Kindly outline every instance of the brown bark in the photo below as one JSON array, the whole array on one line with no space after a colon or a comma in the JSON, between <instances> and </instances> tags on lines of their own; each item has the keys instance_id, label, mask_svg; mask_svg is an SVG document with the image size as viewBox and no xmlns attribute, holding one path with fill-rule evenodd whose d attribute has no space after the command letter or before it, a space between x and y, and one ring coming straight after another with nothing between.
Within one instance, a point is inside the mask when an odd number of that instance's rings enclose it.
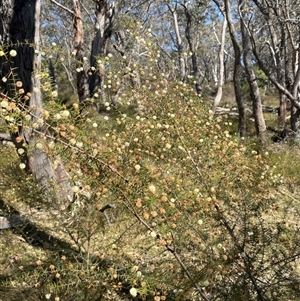
<instances>
[{"instance_id":1,"label":"brown bark","mask_svg":"<svg viewBox=\"0 0 300 301\"><path fill-rule=\"evenodd\" d=\"M35 13L35 8L36 0L14 0L16 1L8 0L3 0L0 9L1 16L0 23L0 33L1 43L11 46L7 50L13 49L17 51L17 56L10 58L10 64L5 64L6 57L1 57L0 61L1 65L2 77L10 74L12 69L17 68L18 70L18 75L17 80L21 80L25 94L31 90L31 74L33 70L32 60L34 55L34 48L31 46L34 41L35 19L32 17ZM15 89L15 80L10 75L7 82L4 86L5 92L12 93ZM20 44L20 42L25 42L24 44Z\"/></svg>"},{"instance_id":2,"label":"brown bark","mask_svg":"<svg viewBox=\"0 0 300 301\"><path fill-rule=\"evenodd\" d=\"M188 42L190 52L193 54L191 55L192 61L192 65L193 73L195 81L195 87L197 94L201 94L202 90L199 78L199 71L198 67L197 56L194 47L191 30L192 24L192 17L187 6L188 4L186 0L183 5L186 19L186 22L185 35Z\"/></svg>"},{"instance_id":3,"label":"brown bark","mask_svg":"<svg viewBox=\"0 0 300 301\"><path fill-rule=\"evenodd\" d=\"M89 96L88 78L86 71L84 67L84 53L85 55L84 46L84 34L83 25L82 21L81 16L80 2L77 0L73 0L74 18L74 24L73 22L75 32L74 39L74 46L76 62L77 80L77 91L79 99L79 104L84 104Z\"/></svg>"},{"instance_id":4,"label":"brown bark","mask_svg":"<svg viewBox=\"0 0 300 301\"><path fill-rule=\"evenodd\" d=\"M245 22L247 22L246 15L247 14L246 9L245 0L240 0L240 9L242 41L243 43L243 57L245 68L247 80L249 86L251 99L252 102L253 112L255 123L256 135L261 136L266 130L266 126L264 118L261 98L258 84L256 78L251 59L251 53L252 55L250 37Z\"/></svg>"},{"instance_id":5,"label":"brown bark","mask_svg":"<svg viewBox=\"0 0 300 301\"><path fill-rule=\"evenodd\" d=\"M95 1L96 5L95 10L96 19L94 29L95 32L92 44L90 63L91 66L95 67L95 71L91 71L91 74L89 78L89 90L91 95L97 92L99 88L101 88L103 81L104 74L100 74L99 68L97 68L96 63L97 57L107 55L107 50L108 44L112 34L112 28L115 15L115 7L109 7L109 1L105 0L99 0Z\"/></svg>"},{"instance_id":6,"label":"brown bark","mask_svg":"<svg viewBox=\"0 0 300 301\"><path fill-rule=\"evenodd\" d=\"M25 95L23 99L18 99L15 91L11 89L6 91L8 95L9 100L17 103L21 110L27 110L28 104L31 108L32 123L40 116L42 105L42 99L40 81L34 74L34 70L39 70L40 66L40 55L35 54L34 50L39 51L39 32L40 0L15 0L13 6L11 1L6 1L7 9L2 6L0 21L0 28L5 28L5 34L2 36L3 42L11 42L10 47L16 50L17 54L11 65L7 64L9 66L11 74L13 73L15 78L22 81ZM37 131L43 132L42 126L34 130L28 129L26 130L19 126L18 131L12 134L12 139L17 149L23 147L25 143L28 147L22 158L26 166L27 171L31 171L37 179L41 189L45 194L45 199L54 201L58 200L63 203L69 201L73 195L68 177L64 177L65 172L61 163L60 170L53 169L51 161L43 149L37 149L35 146L38 139ZM15 82L11 80L11 86ZM29 98L27 93L32 94ZM4 12L9 14L4 16ZM33 86L35 88L33 93Z\"/></svg>"},{"instance_id":7,"label":"brown bark","mask_svg":"<svg viewBox=\"0 0 300 301\"><path fill-rule=\"evenodd\" d=\"M235 95L238 108L239 116L239 133L240 137L244 137L246 134L246 108L245 103L243 99L242 94L240 83L241 72L242 68L241 63L241 50L239 46L238 42L236 38L236 33L231 17L230 4L229 0L224 0L225 8L225 14L227 19L229 30L230 35L234 50L234 73L233 78Z\"/></svg>"}]
</instances>

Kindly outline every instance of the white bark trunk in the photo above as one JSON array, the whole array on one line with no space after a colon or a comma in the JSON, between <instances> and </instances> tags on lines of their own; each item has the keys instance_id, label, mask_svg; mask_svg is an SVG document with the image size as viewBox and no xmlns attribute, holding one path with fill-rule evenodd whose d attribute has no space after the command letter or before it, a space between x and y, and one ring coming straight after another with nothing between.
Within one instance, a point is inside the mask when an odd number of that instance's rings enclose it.
<instances>
[{"instance_id":1,"label":"white bark trunk","mask_svg":"<svg viewBox=\"0 0 300 301\"><path fill-rule=\"evenodd\" d=\"M176 8L172 8L169 4L168 6L169 10L172 14L174 26L176 37L177 46L178 54L178 58L180 73L180 78L183 83L186 79L186 64L185 59L183 56L183 46L182 39L181 37L179 28L177 15Z\"/></svg>"},{"instance_id":2,"label":"white bark trunk","mask_svg":"<svg viewBox=\"0 0 300 301\"><path fill-rule=\"evenodd\" d=\"M224 19L222 28L221 45L220 43L219 58L219 68L218 87L217 94L214 100L213 109L214 113L217 107L220 103L222 96L222 90L224 79L224 56L225 38L227 25L227 21L225 17Z\"/></svg>"}]
</instances>

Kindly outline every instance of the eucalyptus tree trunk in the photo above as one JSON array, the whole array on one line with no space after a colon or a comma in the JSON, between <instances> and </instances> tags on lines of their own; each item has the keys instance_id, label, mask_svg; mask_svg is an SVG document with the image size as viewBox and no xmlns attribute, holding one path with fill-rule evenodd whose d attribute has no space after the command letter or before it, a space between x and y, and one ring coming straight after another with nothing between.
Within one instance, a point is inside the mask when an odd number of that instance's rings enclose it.
<instances>
[{"instance_id":1,"label":"eucalyptus tree trunk","mask_svg":"<svg viewBox=\"0 0 300 301\"><path fill-rule=\"evenodd\" d=\"M286 120L287 100L291 101L292 105L291 128L295 131L299 130L298 129L300 101L296 91L299 84L297 77L297 73L300 69L296 67L296 59L299 48L293 40L299 38L299 24L298 27L298 33L293 35L290 29L290 24L293 24L292 18L289 17L289 12L293 13L293 6L284 4L280 0L278 5L273 5L272 8L273 13L270 12L269 3L265 0L252 0L255 4L264 18L267 25L268 35L270 38L270 43L267 39L267 43L269 47L270 54L273 60L272 66L275 66L275 73L262 59L257 49L256 44L254 39L252 39L253 51L258 62L261 68L278 90L279 94L279 125L284 128L286 127ZM292 62L292 72L288 72L288 62ZM288 41L290 41L291 47L293 49L288 49ZM291 80L288 80L289 76L288 73L292 76Z\"/></svg>"},{"instance_id":2,"label":"eucalyptus tree trunk","mask_svg":"<svg viewBox=\"0 0 300 301\"><path fill-rule=\"evenodd\" d=\"M277 77L277 81L283 86L290 90L290 87L286 85L287 83L286 62L287 58L285 54L286 48L286 35L284 27L286 25L282 24L280 25L281 29L280 31L281 35L279 39L278 37L273 24L274 20L269 19L268 23L270 30L272 42L272 46L274 50L275 60L277 68L276 67ZM279 125L285 128L286 126L286 122L287 100L287 96L279 90Z\"/></svg>"},{"instance_id":3,"label":"eucalyptus tree trunk","mask_svg":"<svg viewBox=\"0 0 300 301\"><path fill-rule=\"evenodd\" d=\"M75 31L74 38L74 45L76 62L77 80L77 91L80 104L84 104L89 96L89 92L88 81L87 73L84 66L84 58L85 54L84 47L84 32L81 11L80 4L80 0L73 0L74 19L73 23Z\"/></svg>"},{"instance_id":4,"label":"eucalyptus tree trunk","mask_svg":"<svg viewBox=\"0 0 300 301\"><path fill-rule=\"evenodd\" d=\"M292 101L291 122L291 127L294 132L297 132L299 128L300 112L300 68L298 60L299 60L300 53L300 49L298 46L297 55L297 60L295 64L296 68L294 76L294 81L292 86L291 89L292 94L294 98L294 101Z\"/></svg>"},{"instance_id":5,"label":"eucalyptus tree trunk","mask_svg":"<svg viewBox=\"0 0 300 301\"><path fill-rule=\"evenodd\" d=\"M243 47L243 57L245 68L247 80L249 86L255 124L256 134L261 137L266 130L266 126L264 118L263 113L261 98L258 84L256 78L251 59L252 52L251 49L252 48L250 38L246 24L247 20L247 9L245 5L245 0L240 0L240 9L242 41Z\"/></svg>"},{"instance_id":6,"label":"eucalyptus tree trunk","mask_svg":"<svg viewBox=\"0 0 300 301\"><path fill-rule=\"evenodd\" d=\"M42 98L40 80L34 73L39 71L40 67L39 42L39 34L40 0L7 0L2 2L0 9L1 44L8 52L15 51L14 55L8 62L4 62L4 56L1 57L1 70L2 74L7 74L9 86L4 86L3 88L8 100L17 104L21 110L26 110L30 106L30 113L32 117L32 122L41 117L42 103ZM70 201L73 195L71 187L69 183L69 178L62 165L58 164L56 168L53 168L51 160L43 149L35 147L41 133L43 133L43 124L33 129L26 129L19 125L17 131L11 134L15 147L18 149L22 148L24 152L21 158L26 167L26 170L33 173L45 195L45 199L53 201L53 205L57 199L63 205ZM18 87L22 83L21 91L17 89L16 80L19 82Z\"/></svg>"},{"instance_id":7,"label":"eucalyptus tree trunk","mask_svg":"<svg viewBox=\"0 0 300 301\"><path fill-rule=\"evenodd\" d=\"M94 37L92 42L92 46L90 60L90 65L96 69L91 70L91 74L89 78L89 90L91 95L97 92L101 87L103 83L104 77L104 70L98 67L96 62L98 57L107 55L107 50L108 44L112 34L112 28L117 7L110 5L108 0L95 0L95 16L96 16L94 28ZM104 95L101 96L105 97Z\"/></svg>"},{"instance_id":8,"label":"eucalyptus tree trunk","mask_svg":"<svg viewBox=\"0 0 300 301\"><path fill-rule=\"evenodd\" d=\"M188 42L190 52L192 53L191 57L192 59L192 63L193 73L195 81L195 87L197 94L201 94L202 90L199 78L199 72L197 58L197 54L196 54L194 45L192 37L192 17L189 10L187 6L188 5L188 1L184 1L183 5L186 19L186 22L185 35Z\"/></svg>"},{"instance_id":9,"label":"eucalyptus tree trunk","mask_svg":"<svg viewBox=\"0 0 300 301\"><path fill-rule=\"evenodd\" d=\"M241 50L236 37L236 33L231 17L230 3L229 0L224 0L225 8L225 13L228 24L229 31L234 50L234 73L233 77L234 85L235 96L238 108L239 116L239 133L240 137L244 137L246 134L246 107L242 95L240 80L242 68L241 63Z\"/></svg>"},{"instance_id":10,"label":"eucalyptus tree trunk","mask_svg":"<svg viewBox=\"0 0 300 301\"><path fill-rule=\"evenodd\" d=\"M174 26L176 37L176 44L178 52L179 64L180 80L184 82L186 81L186 71L185 60L183 56L183 44L179 28L177 13L176 8L177 10L177 2L174 9L171 5L168 4L168 8L172 15L173 19Z\"/></svg>"},{"instance_id":11,"label":"eucalyptus tree trunk","mask_svg":"<svg viewBox=\"0 0 300 301\"><path fill-rule=\"evenodd\" d=\"M227 22L226 18L224 18L222 29L222 33L220 46L219 53L219 70L218 85L217 94L214 100L213 109L213 111L215 111L221 100L222 96L224 79L224 54L225 38L226 34Z\"/></svg>"}]
</instances>

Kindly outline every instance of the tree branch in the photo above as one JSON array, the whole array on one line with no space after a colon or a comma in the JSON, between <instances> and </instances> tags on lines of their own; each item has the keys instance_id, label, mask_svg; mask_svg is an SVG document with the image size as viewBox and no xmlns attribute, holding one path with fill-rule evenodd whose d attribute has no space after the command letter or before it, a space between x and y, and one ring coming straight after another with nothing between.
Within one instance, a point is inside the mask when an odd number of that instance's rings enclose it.
<instances>
[{"instance_id":1,"label":"tree branch","mask_svg":"<svg viewBox=\"0 0 300 301\"><path fill-rule=\"evenodd\" d=\"M57 6L71 14L73 16L75 16L75 12L70 9L66 7L54 0L50 0L50 2L51 2Z\"/></svg>"},{"instance_id":2,"label":"tree branch","mask_svg":"<svg viewBox=\"0 0 300 301\"><path fill-rule=\"evenodd\" d=\"M104 211L111 208L115 208L116 206L116 205L109 203L107 204L98 210L103 213L109 225L111 225L109 218L106 212Z\"/></svg>"}]
</instances>

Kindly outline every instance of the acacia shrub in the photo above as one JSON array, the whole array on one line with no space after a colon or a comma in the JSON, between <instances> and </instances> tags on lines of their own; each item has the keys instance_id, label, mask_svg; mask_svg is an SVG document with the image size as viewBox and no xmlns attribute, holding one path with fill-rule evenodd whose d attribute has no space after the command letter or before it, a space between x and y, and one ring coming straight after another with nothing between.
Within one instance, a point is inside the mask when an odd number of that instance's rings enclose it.
<instances>
[{"instance_id":1,"label":"acacia shrub","mask_svg":"<svg viewBox=\"0 0 300 301\"><path fill-rule=\"evenodd\" d=\"M20 110L13 99L2 99L2 118L9 121L10 131L19 125L37 130L36 123L47 125L47 134L41 132L34 146L47 153L55 166L62 161L69 172L75 198L71 204L57 204L58 199L38 204L48 213L35 223L70 244L76 252L71 254L51 253L28 264L25 277L23 272L15 273L5 285L36 286L46 297L73 300L83 298L95 300L101 295L106 299L112 291L116 298L133 298L149 300L219 300L266 300L283 296L292 300L298 293L296 284L300 281L296 267L299 246L298 227L292 225L297 216L297 211L287 211L278 197L277 191L281 178L268 163L268 157L254 150L243 141L230 134L231 123L226 117L214 119L205 100L196 95L192 87L181 82L168 82L168 77L151 62L150 66L134 65L140 74L145 67L140 86L133 88L129 85L121 94L121 103L104 103L106 114L83 116L76 103L70 108L62 106L57 93L48 87L44 92L48 100L37 119L32 121L30 108ZM105 80L118 79L123 73L117 67L117 61L111 56L105 59L112 67ZM135 105L137 109L128 115L128 107ZM103 212L99 211L109 204L113 207ZM105 89L113 89L108 81ZM37 206L38 198L31 204ZM40 77L47 82L47 75Z\"/></svg>"},{"instance_id":2,"label":"acacia shrub","mask_svg":"<svg viewBox=\"0 0 300 301\"><path fill-rule=\"evenodd\" d=\"M93 200L115 203L123 216L128 209L132 217L138 220L138 227L132 226L127 238L134 241L132 248L138 253L139 235L144 227L143 244L150 244L147 253L151 258L147 265L132 259L121 263L121 268L114 269L116 279L128 287L128 278L140 294L145 297L150 293L160 298L171 294L182 300L200 292L208 296L224 300L266 298L276 295L296 293L295 286L275 286L288 273L293 273L298 243L296 232L292 234L282 215L275 222L270 216L280 208L274 193L281 179L267 163L266 158L229 134L230 122L225 118L213 119L206 105L196 96L191 88L182 83L178 83L152 93L152 84L146 85L132 95L128 92L126 99L134 101L138 96L143 109L131 117L121 113L122 107L118 108L120 113L107 118L97 117L110 124L99 131L92 119L88 121L84 132L73 135L84 142L80 149L74 148L68 161L80 170L80 178L85 184L85 188L95 196ZM143 274L143 281L124 275L123 270L132 271L132 266ZM166 256L157 259L157 250L166 249ZM289 249L285 244L287 233L293 238ZM80 225L84 224L86 216L80 213ZM90 200L83 208L97 206ZM86 152L93 153L93 158L85 158ZM156 281L163 275L164 279L162 284ZM153 245L148 241L153 238ZM115 271L121 269L120 275ZM144 237L148 232L149 238Z\"/></svg>"}]
</instances>

